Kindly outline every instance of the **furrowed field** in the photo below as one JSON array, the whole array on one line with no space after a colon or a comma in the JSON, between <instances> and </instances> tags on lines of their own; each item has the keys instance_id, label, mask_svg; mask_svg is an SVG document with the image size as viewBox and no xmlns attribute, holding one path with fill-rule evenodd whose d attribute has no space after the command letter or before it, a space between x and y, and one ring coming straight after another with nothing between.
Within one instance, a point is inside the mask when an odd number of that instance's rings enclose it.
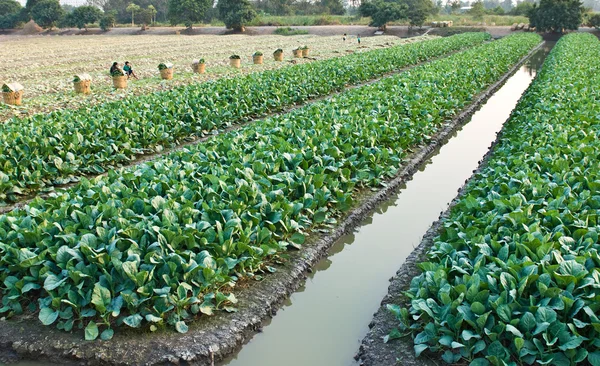
<instances>
[{"instance_id":1,"label":"furrowed field","mask_svg":"<svg viewBox=\"0 0 600 366\"><path fill-rule=\"evenodd\" d=\"M397 364L430 365L429 360L475 366L508 366L540 364L600 366L598 215L600 211L598 72L599 41L590 34L570 34L559 41L534 79L531 63L546 58L541 35L523 31L497 40L479 31L446 37L365 37L359 47L355 38L304 36L83 36L2 38L2 82L17 81L25 86L24 107L0 107L0 362L43 356L55 363L67 360L100 364L215 364L240 348L264 323L325 253L350 233L358 237L372 210L385 217L388 206L418 216L431 199L435 219L451 199L437 198L435 188L416 194L418 204L395 206L393 199L414 193L409 181L438 163L432 158L454 154L443 149L468 128L478 109L514 110L485 159L466 142L461 147L480 159L482 164L438 223L441 229L418 261L402 290L392 286L384 301L388 322L382 327L375 318L372 329L385 329L387 336L377 336L374 343L388 348ZM359 330L343 351L294 347L318 357L311 362L288 354L289 365L339 365L354 361L356 343L365 336L372 312L380 306L380 293L370 293L353 302L335 299L362 286L361 272L384 271L383 256L397 267L407 258L390 257L384 246L415 248L402 226L415 226L406 215L403 222L389 220L387 245L374 237L362 243L369 251L344 260L354 266L337 284L328 283L326 292L311 293L312 282L329 280L324 276L310 278L302 293L340 306L340 322L353 324ZM140 80L129 80L129 88L115 92L108 70L113 61L131 61ZM73 93L72 76L79 73L92 74L92 94L84 96ZM526 82L509 105L492 98L525 74ZM157 65L174 62L174 80L160 80ZM292 339L300 326L297 319L284 334L279 325L272 339ZM208 73L193 74L191 61L204 57ZM452 155L446 161L448 179L462 162ZM311 49L308 57L293 58L292 49L305 45ZM334 336L316 327L310 331L322 343ZM409 355L394 346L398 337L409 343ZM232 54L241 55L242 69L229 67ZM247 366L273 364L249 361L242 352L237 360ZM253 65L252 53L264 52L264 65ZM274 61L273 50L283 48L284 62ZM485 142L485 151L496 137L472 136ZM318 271L335 271L336 258ZM333 315L315 310L317 322ZM367 366L391 366L394 362L367 362ZM340 339L349 330L336 325ZM428 178L446 184L445 177ZM372 307L357 307L362 300Z\"/></svg>"},{"instance_id":2,"label":"furrowed field","mask_svg":"<svg viewBox=\"0 0 600 366\"><path fill-rule=\"evenodd\" d=\"M349 51L356 52L398 44L404 42L396 37L385 36L374 38L364 38L360 47L355 39L342 42L341 33L339 37L296 36L292 37L276 36L262 36L252 37L236 35L226 36L168 36L57 36L8 38L0 42L2 49L0 56L0 82L20 82L25 88L23 108L14 109L0 104L0 120L5 120L11 116L44 112L66 108L70 109L122 98L126 95L138 95L220 77L272 69L290 65L288 61L293 59L292 49L306 45L312 48L310 56L319 59L329 58L345 54ZM108 70L114 61L121 63L131 61L140 81L130 81L127 91L114 92ZM92 83L93 93L89 96L74 95L72 82L73 75L79 73L89 73L93 79ZM157 65L162 62L172 62L175 68L174 79L167 82L161 82ZM204 57L207 64L207 74L192 74L191 61ZM239 71L228 67L229 57L232 53L242 56L242 67ZM252 65L252 54L258 50L265 54L264 65ZM285 62L274 62L272 54L278 47L284 50ZM300 64L311 60L295 59Z\"/></svg>"}]
</instances>

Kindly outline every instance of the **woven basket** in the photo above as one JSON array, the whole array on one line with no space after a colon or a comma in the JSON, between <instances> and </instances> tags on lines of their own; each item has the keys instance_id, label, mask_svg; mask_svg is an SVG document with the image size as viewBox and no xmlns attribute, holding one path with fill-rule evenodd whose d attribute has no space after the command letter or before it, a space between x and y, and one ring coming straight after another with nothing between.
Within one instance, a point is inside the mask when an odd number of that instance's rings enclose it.
<instances>
[{"instance_id":1,"label":"woven basket","mask_svg":"<svg viewBox=\"0 0 600 366\"><path fill-rule=\"evenodd\" d=\"M303 49L302 52L302 57L308 57L309 53L309 49L307 48L305 49Z\"/></svg>"},{"instance_id":2,"label":"woven basket","mask_svg":"<svg viewBox=\"0 0 600 366\"><path fill-rule=\"evenodd\" d=\"M168 68L164 69L158 71L160 71L161 78L165 80L171 80L173 77L173 73L174 69L172 68Z\"/></svg>"},{"instance_id":3,"label":"woven basket","mask_svg":"<svg viewBox=\"0 0 600 366\"><path fill-rule=\"evenodd\" d=\"M299 58L301 58L303 53L303 51L299 49L295 49L297 50L293 50L294 57Z\"/></svg>"},{"instance_id":4,"label":"woven basket","mask_svg":"<svg viewBox=\"0 0 600 366\"><path fill-rule=\"evenodd\" d=\"M274 60L277 61L283 61L283 53L274 53L273 56L274 56Z\"/></svg>"},{"instance_id":5,"label":"woven basket","mask_svg":"<svg viewBox=\"0 0 600 366\"><path fill-rule=\"evenodd\" d=\"M18 106L22 105L22 99L23 91L21 90L17 92L3 92L3 97L4 103Z\"/></svg>"},{"instance_id":6,"label":"woven basket","mask_svg":"<svg viewBox=\"0 0 600 366\"><path fill-rule=\"evenodd\" d=\"M258 56L253 56L253 63L256 64L263 64L264 56L262 55Z\"/></svg>"},{"instance_id":7,"label":"woven basket","mask_svg":"<svg viewBox=\"0 0 600 366\"><path fill-rule=\"evenodd\" d=\"M81 81L73 83L75 92L77 93L86 94L90 94L91 92L91 80L81 80Z\"/></svg>"},{"instance_id":8,"label":"woven basket","mask_svg":"<svg viewBox=\"0 0 600 366\"><path fill-rule=\"evenodd\" d=\"M199 63L195 64L192 64L192 68L194 73L198 73L200 74L205 73L205 69L206 65L205 63Z\"/></svg>"},{"instance_id":9,"label":"woven basket","mask_svg":"<svg viewBox=\"0 0 600 366\"><path fill-rule=\"evenodd\" d=\"M241 59L230 59L230 63L231 67L236 68L240 68L241 66Z\"/></svg>"},{"instance_id":10,"label":"woven basket","mask_svg":"<svg viewBox=\"0 0 600 366\"><path fill-rule=\"evenodd\" d=\"M114 87L117 89L123 89L127 88L127 77L125 76L113 76L112 78Z\"/></svg>"}]
</instances>

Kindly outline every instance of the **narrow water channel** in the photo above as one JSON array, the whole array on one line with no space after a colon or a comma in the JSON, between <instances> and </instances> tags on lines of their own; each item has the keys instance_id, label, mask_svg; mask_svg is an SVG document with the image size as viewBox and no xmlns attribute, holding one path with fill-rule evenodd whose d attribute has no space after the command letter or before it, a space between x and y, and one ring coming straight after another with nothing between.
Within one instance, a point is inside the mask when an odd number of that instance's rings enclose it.
<instances>
[{"instance_id":1,"label":"narrow water channel","mask_svg":"<svg viewBox=\"0 0 600 366\"><path fill-rule=\"evenodd\" d=\"M458 190L471 175L495 138L523 93L531 82L551 47L547 45L535 54L473 116L470 122L455 134L413 177L395 196L380 205L372 216L366 219L354 233L340 238L329 251L328 257L319 262L305 284L291 296L275 317L264 324L263 332L258 334L235 355L221 364L231 366L338 366L357 365L353 357L368 329L368 325L388 288L388 279L392 277L431 225L454 198Z\"/></svg>"}]
</instances>

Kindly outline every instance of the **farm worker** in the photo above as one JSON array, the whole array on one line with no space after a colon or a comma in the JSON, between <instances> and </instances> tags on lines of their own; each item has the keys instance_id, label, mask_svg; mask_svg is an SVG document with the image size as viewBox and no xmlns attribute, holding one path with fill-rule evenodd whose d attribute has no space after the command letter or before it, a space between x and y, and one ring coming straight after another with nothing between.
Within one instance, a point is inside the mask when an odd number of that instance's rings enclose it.
<instances>
[{"instance_id":1,"label":"farm worker","mask_svg":"<svg viewBox=\"0 0 600 366\"><path fill-rule=\"evenodd\" d=\"M132 69L131 65L130 65L129 61L126 61L123 70L128 77L128 79L132 76L136 78L134 79L138 79L138 78Z\"/></svg>"},{"instance_id":2,"label":"farm worker","mask_svg":"<svg viewBox=\"0 0 600 366\"><path fill-rule=\"evenodd\" d=\"M357 37L358 44L360 45L361 41L360 36L360 34L358 34Z\"/></svg>"},{"instance_id":3,"label":"farm worker","mask_svg":"<svg viewBox=\"0 0 600 366\"><path fill-rule=\"evenodd\" d=\"M111 67L110 70L110 74L113 75L116 71L120 71L120 67L119 69L118 64L117 62L114 62Z\"/></svg>"},{"instance_id":4,"label":"farm worker","mask_svg":"<svg viewBox=\"0 0 600 366\"><path fill-rule=\"evenodd\" d=\"M347 36L347 35L345 32L343 36L343 40L345 43Z\"/></svg>"}]
</instances>

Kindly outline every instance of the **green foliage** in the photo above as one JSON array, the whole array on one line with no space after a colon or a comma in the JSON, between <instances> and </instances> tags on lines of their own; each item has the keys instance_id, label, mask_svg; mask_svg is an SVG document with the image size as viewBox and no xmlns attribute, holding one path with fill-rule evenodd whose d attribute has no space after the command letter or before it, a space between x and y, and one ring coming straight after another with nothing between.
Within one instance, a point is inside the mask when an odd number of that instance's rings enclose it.
<instances>
[{"instance_id":1,"label":"green foliage","mask_svg":"<svg viewBox=\"0 0 600 366\"><path fill-rule=\"evenodd\" d=\"M50 28L54 27L59 20L64 16L64 11L57 0L39 0L31 9L31 17L37 24L43 28Z\"/></svg>"},{"instance_id":2,"label":"green foliage","mask_svg":"<svg viewBox=\"0 0 600 366\"><path fill-rule=\"evenodd\" d=\"M0 0L0 17L19 13L22 8L21 4L17 1L13 0Z\"/></svg>"},{"instance_id":3,"label":"green foliage","mask_svg":"<svg viewBox=\"0 0 600 366\"><path fill-rule=\"evenodd\" d=\"M475 365L547 364L552 365L598 365L600 361L600 321L598 317L600 289L600 246L598 237L600 204L599 117L600 65L588 62L600 53L600 42L592 34L565 35L555 46L537 77L517 105L489 159L467 185L464 194L450 213L427 255L427 262L419 264L423 273L414 278L406 295L410 300L410 309L390 308L402 322L395 334L412 331L415 345L436 352L442 352L455 362L461 359Z\"/></svg>"},{"instance_id":4,"label":"green foliage","mask_svg":"<svg viewBox=\"0 0 600 366\"><path fill-rule=\"evenodd\" d=\"M213 4L213 0L169 0L168 14L171 24L174 25L183 23L187 28L192 28L194 23L202 21L206 13Z\"/></svg>"},{"instance_id":5,"label":"green foliage","mask_svg":"<svg viewBox=\"0 0 600 366\"><path fill-rule=\"evenodd\" d=\"M165 147L173 146L192 136L202 136L211 131L258 116L281 110L285 107L301 103L313 97L330 94L345 87L378 77L389 72L489 40L489 34L472 33L447 38L358 53L338 58L240 77L181 87L165 92L127 98L122 101L108 103L79 110L63 110L27 118L9 120L0 125L0 186L0 201L15 200L22 193L30 193L47 186L76 180L75 175L104 173L107 168L125 163L142 154L160 151ZM274 81L281 88L272 88Z\"/></svg>"},{"instance_id":6,"label":"green foliage","mask_svg":"<svg viewBox=\"0 0 600 366\"><path fill-rule=\"evenodd\" d=\"M66 18L66 22L68 26L72 27L76 27L80 29L85 28L87 29L87 24L95 23L97 21L101 18L103 14L99 8L92 6L81 6L74 9L71 13L67 14Z\"/></svg>"},{"instance_id":7,"label":"green foliage","mask_svg":"<svg viewBox=\"0 0 600 366\"><path fill-rule=\"evenodd\" d=\"M568 30L577 30L582 22L583 16L583 10L582 3L578 0L540 0L540 4L535 4L529 14L530 24L535 27L538 32L558 32L562 33Z\"/></svg>"},{"instance_id":8,"label":"green foliage","mask_svg":"<svg viewBox=\"0 0 600 366\"><path fill-rule=\"evenodd\" d=\"M104 31L107 31L111 29L114 25L116 21L116 12L112 11L109 11L104 13L102 17L100 19L99 24L100 28Z\"/></svg>"},{"instance_id":9,"label":"green foliage","mask_svg":"<svg viewBox=\"0 0 600 366\"><path fill-rule=\"evenodd\" d=\"M328 14L337 15L341 15L345 14L345 10L341 0L320 0L320 5L322 8L324 13Z\"/></svg>"},{"instance_id":10,"label":"green foliage","mask_svg":"<svg viewBox=\"0 0 600 366\"><path fill-rule=\"evenodd\" d=\"M240 59L242 58L238 55L234 54L235 55L232 55L228 58L231 59Z\"/></svg>"},{"instance_id":11,"label":"green foliage","mask_svg":"<svg viewBox=\"0 0 600 366\"><path fill-rule=\"evenodd\" d=\"M218 290L229 290L241 278L250 278L276 269L266 264L282 260L281 253L300 246L313 229L332 228L341 213L350 209L360 189L378 187L397 172L410 152L425 144L483 90L507 71L535 42L526 45L525 39L539 41L534 35L528 34L490 43L341 94L332 99L318 102L279 116L256 122L236 131L220 134L201 144L192 145L151 162L82 182L52 198L35 200L27 206L0 217L0 268L1 312L10 315L22 313L24 303L43 310L42 320L61 329L84 326L86 339L93 339L115 324L138 328L167 323L181 333L187 331L187 322L201 314L211 315L216 310L235 311L236 296ZM436 44L445 48L470 37L457 38Z\"/></svg>"},{"instance_id":12,"label":"green foliage","mask_svg":"<svg viewBox=\"0 0 600 366\"><path fill-rule=\"evenodd\" d=\"M257 15L252 6L248 0L221 0L216 4L219 12L219 19L225 23L225 25L228 29L232 29L236 31L245 31L245 25L254 19Z\"/></svg>"},{"instance_id":13,"label":"green foliage","mask_svg":"<svg viewBox=\"0 0 600 366\"><path fill-rule=\"evenodd\" d=\"M411 26L417 26L421 27L425 22L427 18L432 12L434 8L433 2L430 0L406 0L407 9L406 11L406 15L408 19Z\"/></svg>"},{"instance_id":14,"label":"green foliage","mask_svg":"<svg viewBox=\"0 0 600 366\"><path fill-rule=\"evenodd\" d=\"M263 56L263 53L259 51L257 51L252 55L255 56Z\"/></svg>"},{"instance_id":15,"label":"green foliage","mask_svg":"<svg viewBox=\"0 0 600 366\"><path fill-rule=\"evenodd\" d=\"M153 17L156 11L150 8L143 8L137 12L135 18L138 23L138 24L147 25L152 23Z\"/></svg>"},{"instance_id":16,"label":"green foliage","mask_svg":"<svg viewBox=\"0 0 600 366\"><path fill-rule=\"evenodd\" d=\"M472 8L469 10L469 14L473 16L474 18L479 19L483 19L483 17L486 13L486 11L483 2L480 0L472 4Z\"/></svg>"},{"instance_id":17,"label":"green foliage","mask_svg":"<svg viewBox=\"0 0 600 366\"><path fill-rule=\"evenodd\" d=\"M590 16L587 21L587 26L592 27L596 27L594 28L600 29L600 13L595 13Z\"/></svg>"},{"instance_id":18,"label":"green foliage","mask_svg":"<svg viewBox=\"0 0 600 366\"><path fill-rule=\"evenodd\" d=\"M522 2L518 2L516 6L515 7L511 9L510 13L511 15L520 16L529 16L530 11L533 9L533 2L523 1Z\"/></svg>"},{"instance_id":19,"label":"green foliage","mask_svg":"<svg viewBox=\"0 0 600 366\"><path fill-rule=\"evenodd\" d=\"M308 34L307 30L296 29L289 27L277 27L279 28L275 29L274 34L286 36L299 35Z\"/></svg>"},{"instance_id":20,"label":"green foliage","mask_svg":"<svg viewBox=\"0 0 600 366\"><path fill-rule=\"evenodd\" d=\"M379 28L385 29L388 22L394 21L406 18L408 8L406 4L395 1L379 0L371 0L360 3L359 11L360 15L366 17L371 17L370 25Z\"/></svg>"},{"instance_id":21,"label":"green foliage","mask_svg":"<svg viewBox=\"0 0 600 366\"><path fill-rule=\"evenodd\" d=\"M23 9L20 4L20 3L14 0L0 0L0 29L7 29L16 27L22 20L21 17L21 13Z\"/></svg>"}]
</instances>

